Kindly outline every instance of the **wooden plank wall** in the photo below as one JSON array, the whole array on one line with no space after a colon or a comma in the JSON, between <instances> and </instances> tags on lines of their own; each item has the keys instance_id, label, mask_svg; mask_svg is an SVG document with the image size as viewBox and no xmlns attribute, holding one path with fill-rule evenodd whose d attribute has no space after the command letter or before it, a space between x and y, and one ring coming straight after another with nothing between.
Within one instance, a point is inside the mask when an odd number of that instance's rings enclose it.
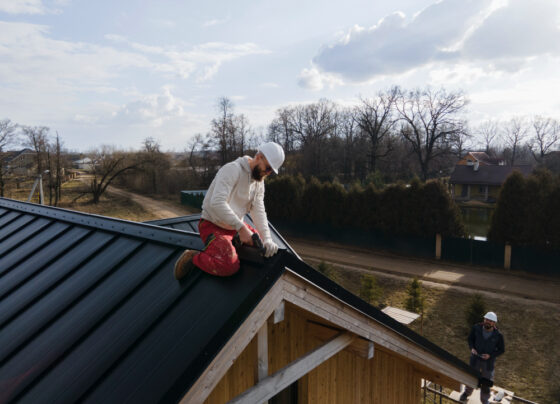
<instances>
[{"instance_id":1,"label":"wooden plank wall","mask_svg":"<svg viewBox=\"0 0 560 404\"><path fill-rule=\"evenodd\" d=\"M374 359L369 360L348 350L344 350L327 361L298 381L298 391L299 403L361 403L384 404L415 404L420 402L421 393L420 386L421 375L411 362L394 355L389 351L376 346ZM285 320L277 324L268 323L269 357L269 375L325 342L308 333L309 315L291 305L286 305ZM240 394L257 383L257 345L255 337L210 395L206 403L224 403Z\"/></svg>"},{"instance_id":2,"label":"wooden plank wall","mask_svg":"<svg viewBox=\"0 0 560 404\"><path fill-rule=\"evenodd\" d=\"M242 393L256 384L258 380L257 365L258 361L257 348L257 338L255 337L249 344L238 358L234 362L225 375L216 386L208 398L204 403L211 404L223 404Z\"/></svg>"}]
</instances>

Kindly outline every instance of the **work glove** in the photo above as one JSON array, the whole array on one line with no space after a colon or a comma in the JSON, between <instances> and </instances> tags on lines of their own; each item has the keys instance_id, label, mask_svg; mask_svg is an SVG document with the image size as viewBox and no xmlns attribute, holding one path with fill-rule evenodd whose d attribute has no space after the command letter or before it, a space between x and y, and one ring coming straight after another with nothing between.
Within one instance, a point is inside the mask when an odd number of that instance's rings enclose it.
<instances>
[{"instance_id":1,"label":"work glove","mask_svg":"<svg viewBox=\"0 0 560 404\"><path fill-rule=\"evenodd\" d=\"M276 254L278 250L278 245L273 242L273 241L269 239L264 242L264 244L265 254L263 255L267 258L268 258Z\"/></svg>"}]
</instances>

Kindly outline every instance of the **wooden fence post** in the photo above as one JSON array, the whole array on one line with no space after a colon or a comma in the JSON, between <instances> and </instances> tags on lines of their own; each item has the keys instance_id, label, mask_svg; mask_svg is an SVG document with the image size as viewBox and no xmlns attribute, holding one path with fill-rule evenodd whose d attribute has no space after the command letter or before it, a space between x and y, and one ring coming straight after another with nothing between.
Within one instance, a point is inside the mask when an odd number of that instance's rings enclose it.
<instances>
[{"instance_id":1,"label":"wooden fence post","mask_svg":"<svg viewBox=\"0 0 560 404\"><path fill-rule=\"evenodd\" d=\"M441 234L436 234L436 246L435 257L438 261L439 260L441 259L442 247L442 238Z\"/></svg>"},{"instance_id":2,"label":"wooden fence post","mask_svg":"<svg viewBox=\"0 0 560 404\"><path fill-rule=\"evenodd\" d=\"M512 248L510 244L508 243L505 244L504 261L504 268L508 270L511 268L511 252Z\"/></svg>"}]
</instances>

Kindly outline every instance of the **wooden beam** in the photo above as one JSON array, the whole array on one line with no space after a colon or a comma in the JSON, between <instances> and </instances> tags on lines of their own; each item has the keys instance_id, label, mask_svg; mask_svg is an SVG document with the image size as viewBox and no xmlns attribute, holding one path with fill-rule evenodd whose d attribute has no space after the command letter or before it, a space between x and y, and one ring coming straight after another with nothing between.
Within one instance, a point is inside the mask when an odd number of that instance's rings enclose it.
<instances>
[{"instance_id":1,"label":"wooden beam","mask_svg":"<svg viewBox=\"0 0 560 404\"><path fill-rule=\"evenodd\" d=\"M355 336L347 332L345 332L336 336L328 342L293 362L272 375L263 380L256 385L229 402L231 404L237 404L246 403L250 404L262 402L271 398L324 362L342 350L353 342Z\"/></svg>"},{"instance_id":2,"label":"wooden beam","mask_svg":"<svg viewBox=\"0 0 560 404\"><path fill-rule=\"evenodd\" d=\"M311 320L307 320L307 331L309 335L323 341L328 341L336 335L346 330L337 328L324 324L319 323ZM367 340L360 337L358 337L345 349L361 357L368 359L373 358L373 342Z\"/></svg>"},{"instance_id":3,"label":"wooden beam","mask_svg":"<svg viewBox=\"0 0 560 404\"><path fill-rule=\"evenodd\" d=\"M284 320L285 304L284 300L283 299L279 306L275 309L274 314L274 324L276 324Z\"/></svg>"},{"instance_id":4,"label":"wooden beam","mask_svg":"<svg viewBox=\"0 0 560 404\"><path fill-rule=\"evenodd\" d=\"M238 356L242 353L245 348L278 306L282 300L283 292L283 282L279 281L272 288L243 323L214 359L181 400L180 404L194 404L203 403L208 397L214 388L226 373Z\"/></svg>"},{"instance_id":5,"label":"wooden beam","mask_svg":"<svg viewBox=\"0 0 560 404\"><path fill-rule=\"evenodd\" d=\"M374 343L372 341L368 341L368 346L367 359L372 359L374 356Z\"/></svg>"},{"instance_id":6,"label":"wooden beam","mask_svg":"<svg viewBox=\"0 0 560 404\"><path fill-rule=\"evenodd\" d=\"M268 335L267 322L265 321L263 325L259 331L257 335L258 357L258 380L260 381L268 376Z\"/></svg>"}]
</instances>

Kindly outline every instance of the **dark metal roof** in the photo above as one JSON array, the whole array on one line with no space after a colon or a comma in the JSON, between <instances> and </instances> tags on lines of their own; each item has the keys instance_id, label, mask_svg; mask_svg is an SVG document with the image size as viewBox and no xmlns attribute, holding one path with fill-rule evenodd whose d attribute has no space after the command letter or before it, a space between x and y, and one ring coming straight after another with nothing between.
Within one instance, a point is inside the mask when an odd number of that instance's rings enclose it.
<instances>
[{"instance_id":1,"label":"dark metal roof","mask_svg":"<svg viewBox=\"0 0 560 404\"><path fill-rule=\"evenodd\" d=\"M198 225L201 215L199 212L198 214L194 214L180 217L165 219L154 220L145 222L146 223L159 226L172 228L178 230L194 232L198 233ZM269 221L270 232L274 242L282 249L286 249L297 256L295 251L274 227ZM245 221L251 225L255 226L249 214L245 216Z\"/></svg>"},{"instance_id":2,"label":"dark metal roof","mask_svg":"<svg viewBox=\"0 0 560 404\"><path fill-rule=\"evenodd\" d=\"M269 259L262 268L244 262L238 274L228 278L213 277L199 270L180 283L173 278L172 265L184 248L201 248L202 244L197 234L4 199L0 198L0 402L58 402L176 402L185 394L287 267L314 284L458 367L472 373L467 365L345 290L291 254L284 251Z\"/></svg>"},{"instance_id":3,"label":"dark metal roof","mask_svg":"<svg viewBox=\"0 0 560 404\"><path fill-rule=\"evenodd\" d=\"M532 166L510 166L488 165L480 165L476 171L474 170L473 166L460 165L456 165L454 170L450 178L450 183L454 184L501 185L505 182L508 176L515 170L517 170L525 176L529 175L532 170Z\"/></svg>"}]
</instances>

